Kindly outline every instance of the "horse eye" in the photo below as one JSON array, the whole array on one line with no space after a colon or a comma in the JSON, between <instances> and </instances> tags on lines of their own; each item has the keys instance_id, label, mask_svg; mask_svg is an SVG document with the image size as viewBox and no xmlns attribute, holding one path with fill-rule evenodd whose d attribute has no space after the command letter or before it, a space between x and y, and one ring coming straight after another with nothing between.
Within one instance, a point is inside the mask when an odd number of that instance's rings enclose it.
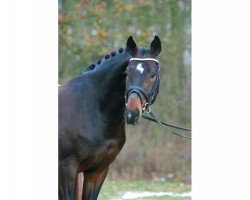
<instances>
[{"instance_id":1,"label":"horse eye","mask_svg":"<svg viewBox=\"0 0 250 200\"><path fill-rule=\"evenodd\" d=\"M152 78L154 78L156 75L155 71L154 73L153 71L150 76Z\"/></svg>"}]
</instances>

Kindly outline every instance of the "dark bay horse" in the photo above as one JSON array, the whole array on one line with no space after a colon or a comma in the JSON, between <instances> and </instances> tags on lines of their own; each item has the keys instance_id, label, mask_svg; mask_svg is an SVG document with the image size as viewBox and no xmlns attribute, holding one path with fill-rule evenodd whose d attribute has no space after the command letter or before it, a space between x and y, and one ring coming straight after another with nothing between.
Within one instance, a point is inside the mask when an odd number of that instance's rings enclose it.
<instances>
[{"instance_id":1,"label":"dark bay horse","mask_svg":"<svg viewBox=\"0 0 250 200\"><path fill-rule=\"evenodd\" d=\"M134 124L141 116L146 107L154 102L158 93L160 80L159 75L160 70L156 58L161 51L161 44L160 40L156 35L149 48L143 47L138 47L131 36L128 39L126 49L120 48L119 51L107 55L100 60L99 59L95 65L91 65L87 71L73 78L59 87L59 182L58 189L60 200L71 200L75 199L96 200L101 187L107 175L109 166L114 160L122 148L126 140L125 133L125 121L129 124Z\"/></svg>"}]
</instances>

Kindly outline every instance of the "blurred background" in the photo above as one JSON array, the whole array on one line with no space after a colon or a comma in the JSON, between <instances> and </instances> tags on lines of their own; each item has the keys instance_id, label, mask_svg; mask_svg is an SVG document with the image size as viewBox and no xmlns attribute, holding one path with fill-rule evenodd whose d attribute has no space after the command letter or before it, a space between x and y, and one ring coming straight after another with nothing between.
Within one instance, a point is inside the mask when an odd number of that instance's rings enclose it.
<instances>
[{"instance_id":1,"label":"blurred background","mask_svg":"<svg viewBox=\"0 0 250 200\"><path fill-rule=\"evenodd\" d=\"M144 45L149 46L155 34L159 36L162 42L162 51L159 57L161 69L161 81L160 92L157 99L152 108L157 117L165 122L177 124L191 128L191 0L125 0L121 1L117 0L108 0L104 1L94 0L59 0L59 84L77 75L83 71L91 64L104 55L125 46L128 37L132 35L138 45ZM140 181L150 180L154 181L171 182L187 184L191 184L191 141L172 135L157 124L141 119L137 126L126 126L126 134L127 140L121 152L110 168L108 176L108 180L123 181L129 180Z\"/></svg>"}]
</instances>

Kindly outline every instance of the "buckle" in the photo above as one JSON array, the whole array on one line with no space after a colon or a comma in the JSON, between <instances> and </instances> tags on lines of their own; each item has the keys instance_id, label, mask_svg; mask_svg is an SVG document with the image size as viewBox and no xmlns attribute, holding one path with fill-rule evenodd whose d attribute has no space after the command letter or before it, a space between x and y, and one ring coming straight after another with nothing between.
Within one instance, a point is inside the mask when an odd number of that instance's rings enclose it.
<instances>
[{"instance_id":1,"label":"buckle","mask_svg":"<svg viewBox=\"0 0 250 200\"><path fill-rule=\"evenodd\" d=\"M142 106L142 111L145 112L143 111L148 110L149 106L149 103L147 102L143 105Z\"/></svg>"}]
</instances>

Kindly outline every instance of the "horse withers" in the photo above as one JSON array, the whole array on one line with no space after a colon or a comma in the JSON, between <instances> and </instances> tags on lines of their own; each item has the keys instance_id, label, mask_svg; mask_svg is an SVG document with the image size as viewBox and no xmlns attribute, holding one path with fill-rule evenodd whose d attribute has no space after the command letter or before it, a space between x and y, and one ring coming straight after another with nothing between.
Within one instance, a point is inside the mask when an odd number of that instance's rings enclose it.
<instances>
[{"instance_id":1,"label":"horse withers","mask_svg":"<svg viewBox=\"0 0 250 200\"><path fill-rule=\"evenodd\" d=\"M127 40L126 49L120 48L116 53L115 51L105 56L95 64L90 65L87 71L73 78L59 87L59 182L58 189L60 200L93 200L97 199L100 189L107 175L109 166L114 160L122 148L125 142L125 121L129 124L135 124L140 118L146 107L154 102L158 93L160 81L160 70L158 62L156 58L161 51L161 42L157 35L152 42L150 48L142 47L138 47L131 36Z\"/></svg>"}]
</instances>

